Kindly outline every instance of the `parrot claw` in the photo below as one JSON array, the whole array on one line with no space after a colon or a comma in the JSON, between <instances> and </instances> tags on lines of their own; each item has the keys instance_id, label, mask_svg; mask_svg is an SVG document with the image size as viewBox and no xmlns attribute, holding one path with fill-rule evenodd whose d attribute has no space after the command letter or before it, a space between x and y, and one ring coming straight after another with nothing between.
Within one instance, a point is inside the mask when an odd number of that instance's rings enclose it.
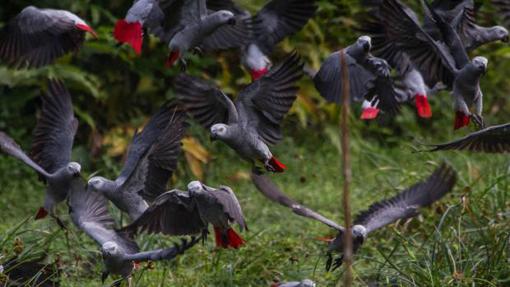
<instances>
[{"instance_id":1,"label":"parrot claw","mask_svg":"<svg viewBox=\"0 0 510 287\"><path fill-rule=\"evenodd\" d=\"M203 56L204 52L203 51L200 47L195 47L192 49L192 53L199 56Z\"/></svg>"},{"instance_id":2,"label":"parrot claw","mask_svg":"<svg viewBox=\"0 0 510 287\"><path fill-rule=\"evenodd\" d=\"M343 261L343 256L341 256L335 259L332 267L333 267L332 269L333 271L340 267L342 265Z\"/></svg>"},{"instance_id":3,"label":"parrot claw","mask_svg":"<svg viewBox=\"0 0 510 287\"><path fill-rule=\"evenodd\" d=\"M481 115L473 114L472 113L471 117L473 121L479 130L486 128L485 127L485 125L483 117Z\"/></svg>"},{"instance_id":4,"label":"parrot claw","mask_svg":"<svg viewBox=\"0 0 510 287\"><path fill-rule=\"evenodd\" d=\"M187 71L187 64L186 60L185 60L182 58L180 58L179 61L179 67L181 72L184 73Z\"/></svg>"},{"instance_id":5,"label":"parrot claw","mask_svg":"<svg viewBox=\"0 0 510 287\"><path fill-rule=\"evenodd\" d=\"M260 167L254 165L252 169L252 173L256 174L257 175L262 175L264 174L264 170Z\"/></svg>"},{"instance_id":6,"label":"parrot claw","mask_svg":"<svg viewBox=\"0 0 510 287\"><path fill-rule=\"evenodd\" d=\"M54 218L59 227L63 230L67 230L67 228L61 219L57 216L53 215L52 217Z\"/></svg>"},{"instance_id":7,"label":"parrot claw","mask_svg":"<svg viewBox=\"0 0 510 287\"><path fill-rule=\"evenodd\" d=\"M206 229L205 228L202 232L201 239L202 239L202 243L204 246L207 239L207 235L208 237L209 231Z\"/></svg>"},{"instance_id":8,"label":"parrot claw","mask_svg":"<svg viewBox=\"0 0 510 287\"><path fill-rule=\"evenodd\" d=\"M330 252L329 254L328 252L327 256L326 265L325 267L326 271L330 271L333 259L333 258Z\"/></svg>"},{"instance_id":9,"label":"parrot claw","mask_svg":"<svg viewBox=\"0 0 510 287\"><path fill-rule=\"evenodd\" d=\"M276 172L276 169L268 162L271 160L268 160L264 162L264 166L266 170L272 172Z\"/></svg>"}]
</instances>

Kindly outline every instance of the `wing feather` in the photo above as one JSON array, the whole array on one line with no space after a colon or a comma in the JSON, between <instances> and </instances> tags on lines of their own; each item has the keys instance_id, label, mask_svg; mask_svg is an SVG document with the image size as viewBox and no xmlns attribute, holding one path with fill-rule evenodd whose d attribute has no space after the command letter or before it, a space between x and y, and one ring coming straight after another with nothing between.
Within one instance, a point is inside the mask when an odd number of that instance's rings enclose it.
<instances>
[{"instance_id":1,"label":"wing feather","mask_svg":"<svg viewBox=\"0 0 510 287\"><path fill-rule=\"evenodd\" d=\"M356 218L354 222L355 225L362 225L366 228L368 233L392 223L400 219L406 219L417 215L419 208L428 206L441 198L453 189L457 179L457 173L449 164L444 163L439 167L426 180L418 183L391 198L372 204L367 210L360 213Z\"/></svg>"}]
</instances>

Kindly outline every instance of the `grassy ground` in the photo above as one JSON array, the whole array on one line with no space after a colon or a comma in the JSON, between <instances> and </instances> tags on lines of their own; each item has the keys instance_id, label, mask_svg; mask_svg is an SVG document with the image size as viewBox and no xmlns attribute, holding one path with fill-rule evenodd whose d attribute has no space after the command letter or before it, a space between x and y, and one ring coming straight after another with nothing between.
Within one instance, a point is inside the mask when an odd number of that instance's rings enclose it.
<instances>
[{"instance_id":1,"label":"grassy ground","mask_svg":"<svg viewBox=\"0 0 510 287\"><path fill-rule=\"evenodd\" d=\"M408 222L402 222L373 233L356 257L354 265L355 285L362 286L376 281L385 286L510 286L510 269L508 264L509 218L509 198L508 157L469 154L452 152L432 154L426 153L414 153L417 141L432 142L454 137L446 123L433 123L421 130L414 121L402 122L400 137L388 136L389 132L373 124L369 126L355 125L352 144L353 160L352 208L354 213L362 210L374 201L393 195L400 190L425 177L445 158L459 171L459 180L455 190L440 203L424 211L421 216ZM215 250L212 238L203 246L199 245L173 262L158 262L153 270L140 270L134 276L137 286L269 286L273 280L313 279L321 286L334 286L343 271L325 272L324 267L326 245L315 238L333 235L333 231L322 225L296 216L287 210L266 200L244 177L249 170L248 166L237 159L233 153L220 143L211 144L203 141L218 157L208 166L206 183L210 185L226 184L234 188L245 212L250 230L243 234L248 244L239 250ZM20 238L24 245L24 253L47 252L49 262L59 257L63 267L62 286L96 286L100 284L101 258L96 245L88 238L76 230L66 215L62 216L70 228L67 242L65 233L49 220L34 222L31 218L42 201L42 186L31 171L21 167L16 161L0 156L0 246L7 257L12 256L15 238ZM294 138L288 138L274 150L276 155L290 167L287 174L272 176L289 195L341 223L341 184L339 155L336 146L336 128L327 126L325 134L311 129ZM166 237L144 236L137 240L143 249L169 245L172 239ZM192 178L182 164L175 186L182 188ZM116 167L102 170L105 175L114 174ZM62 205L59 213L66 214L66 207Z\"/></svg>"}]
</instances>

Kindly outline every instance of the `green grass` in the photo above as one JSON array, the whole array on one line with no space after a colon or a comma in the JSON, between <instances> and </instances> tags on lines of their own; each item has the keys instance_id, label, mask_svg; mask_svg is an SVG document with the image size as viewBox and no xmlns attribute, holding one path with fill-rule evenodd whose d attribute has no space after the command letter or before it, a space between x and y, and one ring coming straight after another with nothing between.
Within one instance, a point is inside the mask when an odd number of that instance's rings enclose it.
<instances>
[{"instance_id":1,"label":"green grass","mask_svg":"<svg viewBox=\"0 0 510 287\"><path fill-rule=\"evenodd\" d=\"M432 142L453 137L450 127L444 122L434 122L421 129L412 121L400 121L401 131L399 136L389 136L392 132L375 124L368 126L356 123L353 129L352 150L353 180L351 193L353 213L357 213L375 201L392 195L428 175L443 159L447 159L459 172L459 180L455 190L439 203L426 210L418 217L407 222L400 222L371 234L365 245L355 257L354 268L355 286L363 286L376 281L384 285L407 286L510 286L508 243L510 231L508 156L480 155L452 152L430 154L414 152L416 141ZM297 216L288 210L267 200L247 181L235 176L239 171L249 172L248 165L239 161L233 152L221 143L209 144L204 133L192 130L217 157L207 168L207 185L227 184L234 189L243 207L250 230L242 235L247 239L247 245L239 250L216 250L211 237L205 246L199 245L172 262L157 262L154 270L139 270L134 276L137 286L269 286L273 280L300 280L306 277L315 280L319 286L333 286L342 277L342 271L325 272L324 267L326 245L315 238L333 235L333 230L320 224ZM33 173L13 160L0 156L0 245L6 258L12 256L15 237L21 238L24 244L24 253L47 252L49 262L59 257L63 267L62 286L99 286L102 267L100 254L95 243L74 228L66 214L65 204L61 206L60 213L70 228L67 243L65 233L51 220L34 222L31 217L42 202L43 188ZM285 133L296 133L296 137L287 139L273 150L276 155L290 167L287 173L272 177L291 196L342 224L340 158L334 143L338 141L335 127L326 127L326 133L315 132L316 128L296 132L291 122ZM138 241L142 249L158 248L169 245L174 238L159 236L141 236ZM192 177L183 161L178 172L174 187L183 188ZM102 174L112 175L119 167L102 168ZM404 118L410 118L409 112L404 111Z\"/></svg>"}]
</instances>

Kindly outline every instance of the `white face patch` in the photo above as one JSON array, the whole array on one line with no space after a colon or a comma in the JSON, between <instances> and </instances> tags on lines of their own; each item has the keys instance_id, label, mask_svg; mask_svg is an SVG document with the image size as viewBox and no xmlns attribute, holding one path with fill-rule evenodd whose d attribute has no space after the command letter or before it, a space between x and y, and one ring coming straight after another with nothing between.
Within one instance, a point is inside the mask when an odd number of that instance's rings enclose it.
<instances>
[{"instance_id":1,"label":"white face patch","mask_svg":"<svg viewBox=\"0 0 510 287\"><path fill-rule=\"evenodd\" d=\"M359 37L357 41L359 45L360 44L362 46L366 43L368 43L369 47L373 46L371 44L371 38L368 36L364 35L364 36Z\"/></svg>"},{"instance_id":2,"label":"white face patch","mask_svg":"<svg viewBox=\"0 0 510 287\"><path fill-rule=\"evenodd\" d=\"M102 250L107 253L112 254L116 253L118 247L116 243L112 241L107 241L109 242L105 242L102 246Z\"/></svg>"},{"instance_id":3,"label":"white face patch","mask_svg":"<svg viewBox=\"0 0 510 287\"><path fill-rule=\"evenodd\" d=\"M202 191L202 185L200 181L193 181L189 183L187 187L188 189L188 191L197 193Z\"/></svg>"},{"instance_id":4,"label":"white face patch","mask_svg":"<svg viewBox=\"0 0 510 287\"><path fill-rule=\"evenodd\" d=\"M367 235L367 231L365 227L361 225L355 225L352 227L353 233L361 234L359 235L361 235L365 238Z\"/></svg>"},{"instance_id":5,"label":"white face patch","mask_svg":"<svg viewBox=\"0 0 510 287\"><path fill-rule=\"evenodd\" d=\"M480 66L487 67L488 65L488 59L484 57L480 56L478 56L473 59L473 63L478 66Z\"/></svg>"},{"instance_id":6,"label":"white face patch","mask_svg":"<svg viewBox=\"0 0 510 287\"><path fill-rule=\"evenodd\" d=\"M227 126L224 124L216 124L211 127L211 133L213 136L224 137L226 136L227 130Z\"/></svg>"}]
</instances>

